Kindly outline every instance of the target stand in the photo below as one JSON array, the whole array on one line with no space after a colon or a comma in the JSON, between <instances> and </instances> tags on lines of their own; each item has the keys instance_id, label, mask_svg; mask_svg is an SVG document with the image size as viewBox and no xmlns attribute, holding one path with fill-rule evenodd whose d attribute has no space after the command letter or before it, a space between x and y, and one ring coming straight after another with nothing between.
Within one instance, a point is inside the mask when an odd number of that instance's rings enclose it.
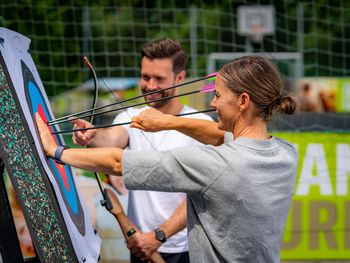
<instances>
[{"instance_id":1,"label":"target stand","mask_svg":"<svg viewBox=\"0 0 350 263\"><path fill-rule=\"evenodd\" d=\"M15 225L12 214L10 204L7 193L4 179L5 165L0 157L0 208L1 206L0 213L0 257L3 263L21 262L32 263L38 263L41 261L36 257L28 258L24 259L21 250L20 245L16 231Z\"/></svg>"}]
</instances>

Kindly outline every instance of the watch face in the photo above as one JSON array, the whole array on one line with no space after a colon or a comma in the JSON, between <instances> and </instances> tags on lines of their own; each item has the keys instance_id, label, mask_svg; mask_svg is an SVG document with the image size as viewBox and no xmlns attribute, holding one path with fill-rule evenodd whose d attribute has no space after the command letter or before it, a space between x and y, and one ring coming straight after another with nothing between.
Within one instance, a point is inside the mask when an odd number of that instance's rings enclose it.
<instances>
[{"instance_id":1,"label":"watch face","mask_svg":"<svg viewBox=\"0 0 350 263\"><path fill-rule=\"evenodd\" d=\"M161 242L165 242L166 240L164 231L158 229L156 230L155 231L156 235L156 239L160 241Z\"/></svg>"}]
</instances>

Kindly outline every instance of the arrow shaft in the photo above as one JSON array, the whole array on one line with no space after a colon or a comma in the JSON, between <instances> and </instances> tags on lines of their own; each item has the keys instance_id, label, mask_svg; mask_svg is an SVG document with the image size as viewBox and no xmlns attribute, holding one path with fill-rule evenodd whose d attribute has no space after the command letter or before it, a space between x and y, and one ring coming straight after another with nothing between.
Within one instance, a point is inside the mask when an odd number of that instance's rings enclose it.
<instances>
[{"instance_id":1,"label":"arrow shaft","mask_svg":"<svg viewBox=\"0 0 350 263\"><path fill-rule=\"evenodd\" d=\"M56 134L71 133L79 131L84 131L96 129L107 128L111 127L118 126L128 125L132 123L131 121L127 122L112 124L95 126L87 128L82 128L70 130L63 130L55 132L52 132L52 134ZM212 112L216 110L214 109L209 109L200 111L193 112L180 114L174 115L180 117L185 116L202 113Z\"/></svg>"},{"instance_id":2,"label":"arrow shaft","mask_svg":"<svg viewBox=\"0 0 350 263\"><path fill-rule=\"evenodd\" d=\"M158 102L165 100L173 99L174 98L183 96L197 93L201 92L200 90L197 90L193 91L181 94L171 96L157 99L145 102L138 103L109 110L106 111L96 112L84 115L77 117L74 118L61 120L47 124L50 126L56 124L58 124L68 122L79 119L84 118L90 117L117 111L123 110L131 107L135 107L147 104L149 103Z\"/></svg>"},{"instance_id":3,"label":"arrow shaft","mask_svg":"<svg viewBox=\"0 0 350 263\"><path fill-rule=\"evenodd\" d=\"M105 108L134 100L145 96L154 94L162 92L168 90L172 89L191 84L201 81L214 78L213 77L212 73L211 75L205 76L205 77L190 81L176 85L160 90L158 90L150 92L140 95L130 98L118 101L110 104L97 107L95 107L92 109L85 110L80 112L71 114L49 121L50 124L65 119L69 119L67 118L78 116L92 111L93 110L99 110Z\"/></svg>"}]
</instances>

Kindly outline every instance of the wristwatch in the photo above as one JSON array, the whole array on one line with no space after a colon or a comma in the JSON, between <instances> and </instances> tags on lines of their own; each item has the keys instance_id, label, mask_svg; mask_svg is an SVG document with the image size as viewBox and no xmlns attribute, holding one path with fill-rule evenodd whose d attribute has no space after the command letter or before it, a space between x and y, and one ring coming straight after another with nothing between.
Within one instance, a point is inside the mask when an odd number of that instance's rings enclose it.
<instances>
[{"instance_id":1,"label":"wristwatch","mask_svg":"<svg viewBox=\"0 0 350 263\"><path fill-rule=\"evenodd\" d=\"M65 164L61 161L61 158L63 151L69 148L68 146L63 145L59 145L56 150L54 155L54 159L56 163L60 164L64 164L63 165Z\"/></svg>"},{"instance_id":2,"label":"wristwatch","mask_svg":"<svg viewBox=\"0 0 350 263\"><path fill-rule=\"evenodd\" d=\"M162 243L166 242L166 237L164 231L159 229L160 228L158 228L154 230L155 234L155 238Z\"/></svg>"}]
</instances>

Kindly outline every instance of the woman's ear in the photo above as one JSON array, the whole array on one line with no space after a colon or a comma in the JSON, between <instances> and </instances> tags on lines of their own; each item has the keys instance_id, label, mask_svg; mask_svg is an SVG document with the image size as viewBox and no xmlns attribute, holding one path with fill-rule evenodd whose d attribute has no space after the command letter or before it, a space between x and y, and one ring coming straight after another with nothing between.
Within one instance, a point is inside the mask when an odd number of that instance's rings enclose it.
<instances>
[{"instance_id":1,"label":"woman's ear","mask_svg":"<svg viewBox=\"0 0 350 263\"><path fill-rule=\"evenodd\" d=\"M238 102L239 100L239 108L243 110L245 110L249 107L250 103L251 102L250 97L248 93L243 92L243 93L240 94L239 98Z\"/></svg>"}]
</instances>

